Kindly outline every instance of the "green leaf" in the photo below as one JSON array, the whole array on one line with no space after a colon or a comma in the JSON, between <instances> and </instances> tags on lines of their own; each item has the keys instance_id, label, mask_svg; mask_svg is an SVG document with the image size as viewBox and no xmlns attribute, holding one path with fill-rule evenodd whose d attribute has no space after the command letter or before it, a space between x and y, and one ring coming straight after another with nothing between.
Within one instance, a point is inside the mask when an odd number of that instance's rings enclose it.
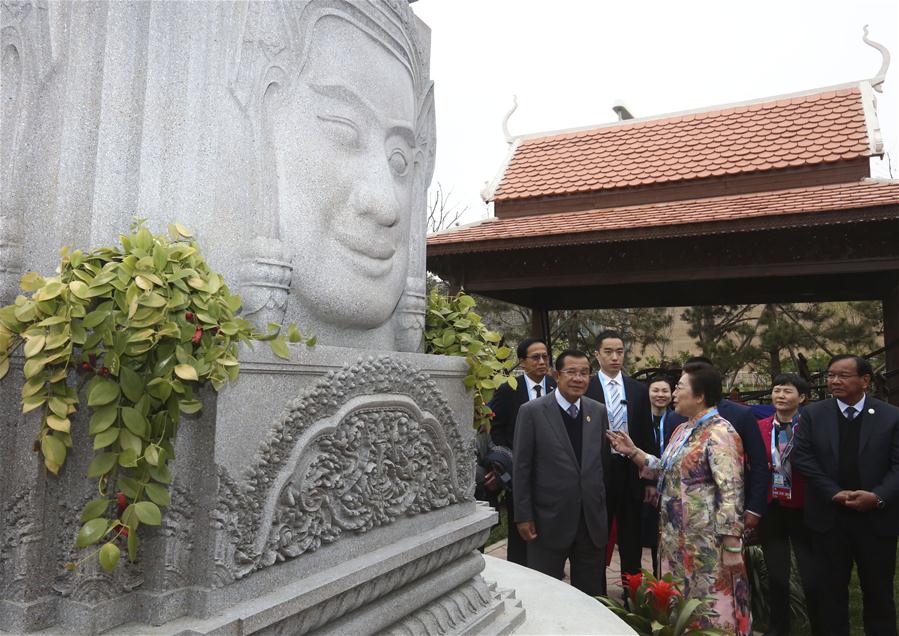
<instances>
[{"instance_id":1,"label":"green leaf","mask_svg":"<svg viewBox=\"0 0 899 636\"><path fill-rule=\"evenodd\" d=\"M273 353L277 356L283 359L290 359L290 353L289 348L283 336L279 336L270 342L270 346Z\"/></svg>"},{"instance_id":2,"label":"green leaf","mask_svg":"<svg viewBox=\"0 0 899 636\"><path fill-rule=\"evenodd\" d=\"M87 477L98 477L109 472L117 462L118 457L118 453L105 452L98 455L92 460L88 468L87 473Z\"/></svg>"},{"instance_id":3,"label":"green leaf","mask_svg":"<svg viewBox=\"0 0 899 636\"><path fill-rule=\"evenodd\" d=\"M171 503L171 497L169 491L166 487L157 484L149 483L145 485L145 491L151 500L160 506L169 506Z\"/></svg>"},{"instance_id":4,"label":"green leaf","mask_svg":"<svg viewBox=\"0 0 899 636\"><path fill-rule=\"evenodd\" d=\"M80 521L83 523L96 518L105 513L110 503L108 499L102 498L98 499L95 499L85 505L80 517Z\"/></svg>"},{"instance_id":5,"label":"green leaf","mask_svg":"<svg viewBox=\"0 0 899 636\"><path fill-rule=\"evenodd\" d=\"M192 414L197 412L202 409L202 403L197 400L179 400L179 406L181 411L186 414Z\"/></svg>"},{"instance_id":6,"label":"green leaf","mask_svg":"<svg viewBox=\"0 0 899 636\"><path fill-rule=\"evenodd\" d=\"M687 624L694 612L700 605L701 601L697 599L689 599L684 605L677 618L673 634L676 636L682 634Z\"/></svg>"},{"instance_id":7,"label":"green leaf","mask_svg":"<svg viewBox=\"0 0 899 636\"><path fill-rule=\"evenodd\" d=\"M109 404L118 398L119 394L119 384L108 380L101 380L94 385L89 394L88 401L88 406L100 406Z\"/></svg>"},{"instance_id":8,"label":"green leaf","mask_svg":"<svg viewBox=\"0 0 899 636\"><path fill-rule=\"evenodd\" d=\"M180 364L175 366L174 370L176 375L183 380L189 380L198 381L198 376L197 371L191 364Z\"/></svg>"},{"instance_id":9,"label":"green leaf","mask_svg":"<svg viewBox=\"0 0 899 636\"><path fill-rule=\"evenodd\" d=\"M129 448L124 450L119 456L118 461L119 465L125 468L131 468L136 467L137 463L138 455L133 449Z\"/></svg>"},{"instance_id":10,"label":"green leaf","mask_svg":"<svg viewBox=\"0 0 899 636\"><path fill-rule=\"evenodd\" d=\"M27 339L23 349L24 354L26 358L31 358L42 351L46 342L46 335L38 335Z\"/></svg>"},{"instance_id":11,"label":"green leaf","mask_svg":"<svg viewBox=\"0 0 899 636\"><path fill-rule=\"evenodd\" d=\"M96 450L107 447L119 438L120 428L116 427L111 427L97 434L94 438L93 445L93 449Z\"/></svg>"},{"instance_id":12,"label":"green leaf","mask_svg":"<svg viewBox=\"0 0 899 636\"><path fill-rule=\"evenodd\" d=\"M513 376L510 375L507 380L507 382L513 391L517 389L518 385L517 379Z\"/></svg>"},{"instance_id":13,"label":"green leaf","mask_svg":"<svg viewBox=\"0 0 899 636\"><path fill-rule=\"evenodd\" d=\"M30 379L41 373L46 365L46 356L42 356L39 358L31 358L26 361L23 368L23 374L26 379Z\"/></svg>"},{"instance_id":14,"label":"green leaf","mask_svg":"<svg viewBox=\"0 0 899 636\"><path fill-rule=\"evenodd\" d=\"M95 518L85 523L80 529L76 539L76 547L81 548L94 544L106 533L109 524L105 518Z\"/></svg>"},{"instance_id":15,"label":"green leaf","mask_svg":"<svg viewBox=\"0 0 899 636\"><path fill-rule=\"evenodd\" d=\"M57 396L53 396L49 398L48 405L53 414L61 419L65 419L68 414L68 402Z\"/></svg>"},{"instance_id":16,"label":"green leaf","mask_svg":"<svg viewBox=\"0 0 899 636\"><path fill-rule=\"evenodd\" d=\"M139 374L127 366L121 366L119 373L119 380L122 391L127 398L133 402L138 402L144 391L144 384Z\"/></svg>"},{"instance_id":17,"label":"green leaf","mask_svg":"<svg viewBox=\"0 0 899 636\"><path fill-rule=\"evenodd\" d=\"M109 314L109 309L98 309L86 315L82 321L83 327L90 329L94 328L103 322Z\"/></svg>"},{"instance_id":18,"label":"green leaf","mask_svg":"<svg viewBox=\"0 0 899 636\"><path fill-rule=\"evenodd\" d=\"M140 521L137 516L136 511L135 504L129 504L122 514L121 520L129 529L129 536L136 533L137 528L140 524Z\"/></svg>"},{"instance_id":19,"label":"green leaf","mask_svg":"<svg viewBox=\"0 0 899 636\"><path fill-rule=\"evenodd\" d=\"M148 465L147 470L150 475L155 481L166 484L170 484L172 479L167 466L163 462L157 466Z\"/></svg>"},{"instance_id":20,"label":"green leaf","mask_svg":"<svg viewBox=\"0 0 899 636\"><path fill-rule=\"evenodd\" d=\"M138 437L143 438L147 437L149 424L145 416L136 409L132 407L122 407L122 418L125 425L131 433Z\"/></svg>"},{"instance_id":21,"label":"green leaf","mask_svg":"<svg viewBox=\"0 0 899 636\"><path fill-rule=\"evenodd\" d=\"M118 407L115 405L109 405L94 410L94 412L90 420L89 431L89 435L96 435L108 429L116 420L118 413Z\"/></svg>"},{"instance_id":22,"label":"green leaf","mask_svg":"<svg viewBox=\"0 0 899 636\"><path fill-rule=\"evenodd\" d=\"M61 466L64 464L67 452L65 444L57 437L50 435L45 435L41 441L41 449L42 455L56 465Z\"/></svg>"},{"instance_id":23,"label":"green leaf","mask_svg":"<svg viewBox=\"0 0 899 636\"><path fill-rule=\"evenodd\" d=\"M161 521L161 512L159 508L155 503L148 501L142 501L134 504L137 516L142 523L149 525L160 525Z\"/></svg>"},{"instance_id":24,"label":"green leaf","mask_svg":"<svg viewBox=\"0 0 899 636\"><path fill-rule=\"evenodd\" d=\"M89 298L87 294L89 288L87 284L81 281L73 281L69 283L69 288L76 297L80 299L85 299Z\"/></svg>"},{"instance_id":25,"label":"green leaf","mask_svg":"<svg viewBox=\"0 0 899 636\"><path fill-rule=\"evenodd\" d=\"M148 464L153 465L158 465L159 461L159 447L152 444L145 449L144 457Z\"/></svg>"},{"instance_id":26,"label":"green leaf","mask_svg":"<svg viewBox=\"0 0 899 636\"><path fill-rule=\"evenodd\" d=\"M112 572L117 567L121 554L120 549L113 542L108 542L99 550L99 562L102 568L107 572Z\"/></svg>"},{"instance_id":27,"label":"green leaf","mask_svg":"<svg viewBox=\"0 0 899 636\"><path fill-rule=\"evenodd\" d=\"M128 429L122 429L120 432L119 440L123 450L128 449L134 451L135 457L139 457L142 453L143 449L143 442L141 438L133 434Z\"/></svg>"}]
</instances>

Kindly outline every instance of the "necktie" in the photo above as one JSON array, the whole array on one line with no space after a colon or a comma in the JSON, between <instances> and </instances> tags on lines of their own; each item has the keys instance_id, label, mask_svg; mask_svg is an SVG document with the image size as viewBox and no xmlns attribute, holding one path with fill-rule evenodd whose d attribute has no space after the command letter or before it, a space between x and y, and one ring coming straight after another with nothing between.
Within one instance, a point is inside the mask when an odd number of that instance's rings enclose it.
<instances>
[{"instance_id":1,"label":"necktie","mask_svg":"<svg viewBox=\"0 0 899 636\"><path fill-rule=\"evenodd\" d=\"M846 408L845 412L845 416L848 421L852 421L855 417L857 412L855 408L851 406L850 406Z\"/></svg>"},{"instance_id":2,"label":"necktie","mask_svg":"<svg viewBox=\"0 0 899 636\"><path fill-rule=\"evenodd\" d=\"M534 386L534 390L537 398L541 397L542 386L538 384Z\"/></svg>"},{"instance_id":3,"label":"necktie","mask_svg":"<svg viewBox=\"0 0 899 636\"><path fill-rule=\"evenodd\" d=\"M576 419L578 415L578 408L576 405L572 404L568 407L567 411L569 415L570 415L572 419Z\"/></svg>"},{"instance_id":4,"label":"necktie","mask_svg":"<svg viewBox=\"0 0 899 636\"><path fill-rule=\"evenodd\" d=\"M623 406L621 403L621 394L616 380L609 380L609 404L607 405L610 415L610 423L612 430L617 431L621 429L621 418L623 410Z\"/></svg>"}]
</instances>

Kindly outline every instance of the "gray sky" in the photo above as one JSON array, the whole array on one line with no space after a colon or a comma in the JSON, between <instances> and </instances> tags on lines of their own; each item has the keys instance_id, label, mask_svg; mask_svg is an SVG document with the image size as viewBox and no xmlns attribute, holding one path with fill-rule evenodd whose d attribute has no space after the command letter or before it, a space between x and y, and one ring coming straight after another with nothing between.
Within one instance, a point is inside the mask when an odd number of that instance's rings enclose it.
<instances>
[{"instance_id":1,"label":"gray sky","mask_svg":"<svg viewBox=\"0 0 899 636\"><path fill-rule=\"evenodd\" d=\"M605 123L617 119L610 106L620 98L637 118L767 97L870 78L879 71L882 56L862 42L862 26L869 24L870 38L885 45L894 56L877 107L886 149L892 156L892 176L899 179L899 4L894 0L756 0L740 2L685 0L676 1L524 0L418 0L411 7L432 29L431 74L436 83L437 162L433 188L438 182L453 193L450 202L468 208L465 223L488 215L479 195L485 181L492 180L508 152L500 124L516 93L520 105L508 124L513 135ZM885 162L874 167L875 176L890 176Z\"/></svg>"}]
</instances>

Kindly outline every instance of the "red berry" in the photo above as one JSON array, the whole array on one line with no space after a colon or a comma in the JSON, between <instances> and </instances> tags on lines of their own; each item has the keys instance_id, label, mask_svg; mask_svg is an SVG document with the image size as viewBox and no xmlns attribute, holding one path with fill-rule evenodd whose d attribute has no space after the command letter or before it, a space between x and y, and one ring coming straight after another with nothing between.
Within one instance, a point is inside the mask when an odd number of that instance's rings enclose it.
<instances>
[{"instance_id":1,"label":"red berry","mask_svg":"<svg viewBox=\"0 0 899 636\"><path fill-rule=\"evenodd\" d=\"M81 369L85 371L87 371L91 369L93 367L87 362L83 362L81 365Z\"/></svg>"},{"instance_id":2,"label":"red berry","mask_svg":"<svg viewBox=\"0 0 899 636\"><path fill-rule=\"evenodd\" d=\"M99 374L102 376L105 376L109 374L109 370L108 368L104 366L99 370Z\"/></svg>"},{"instance_id":3,"label":"red berry","mask_svg":"<svg viewBox=\"0 0 899 636\"><path fill-rule=\"evenodd\" d=\"M120 532L120 536L124 538L126 538L129 536L128 529L127 527L123 527Z\"/></svg>"},{"instance_id":4,"label":"red berry","mask_svg":"<svg viewBox=\"0 0 899 636\"><path fill-rule=\"evenodd\" d=\"M198 327L197 328L191 340L194 344L198 344L200 341L203 334L203 332L202 328Z\"/></svg>"},{"instance_id":5,"label":"red berry","mask_svg":"<svg viewBox=\"0 0 899 636\"><path fill-rule=\"evenodd\" d=\"M194 322L194 315L193 313L189 311L185 313L185 319L190 322Z\"/></svg>"},{"instance_id":6,"label":"red berry","mask_svg":"<svg viewBox=\"0 0 899 636\"><path fill-rule=\"evenodd\" d=\"M124 511L127 506L127 501L125 496L123 492L117 492L117 502L118 514L121 515Z\"/></svg>"},{"instance_id":7,"label":"red berry","mask_svg":"<svg viewBox=\"0 0 899 636\"><path fill-rule=\"evenodd\" d=\"M214 327L213 326L212 332L215 336L216 335L218 334L220 330L218 326Z\"/></svg>"}]
</instances>

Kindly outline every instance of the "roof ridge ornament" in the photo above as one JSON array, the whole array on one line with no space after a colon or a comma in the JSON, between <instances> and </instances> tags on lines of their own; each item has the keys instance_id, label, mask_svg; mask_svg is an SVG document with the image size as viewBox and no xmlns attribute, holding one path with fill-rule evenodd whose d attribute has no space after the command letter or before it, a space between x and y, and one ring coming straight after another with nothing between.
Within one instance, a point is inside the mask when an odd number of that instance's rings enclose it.
<instances>
[{"instance_id":1,"label":"roof ridge ornament","mask_svg":"<svg viewBox=\"0 0 899 636\"><path fill-rule=\"evenodd\" d=\"M866 44L879 51L882 56L882 64L877 74L872 78L869 81L873 89L882 94L882 88L890 62L890 54L887 48L883 45L873 41L868 38L868 24L863 27L863 40Z\"/></svg>"},{"instance_id":2,"label":"roof ridge ornament","mask_svg":"<svg viewBox=\"0 0 899 636\"><path fill-rule=\"evenodd\" d=\"M508 122L510 118L517 109L518 105L517 99L517 95L513 95L513 105L511 109L507 112L502 121L502 127L506 142L510 145L513 143L514 139L509 130L508 126Z\"/></svg>"}]
</instances>

